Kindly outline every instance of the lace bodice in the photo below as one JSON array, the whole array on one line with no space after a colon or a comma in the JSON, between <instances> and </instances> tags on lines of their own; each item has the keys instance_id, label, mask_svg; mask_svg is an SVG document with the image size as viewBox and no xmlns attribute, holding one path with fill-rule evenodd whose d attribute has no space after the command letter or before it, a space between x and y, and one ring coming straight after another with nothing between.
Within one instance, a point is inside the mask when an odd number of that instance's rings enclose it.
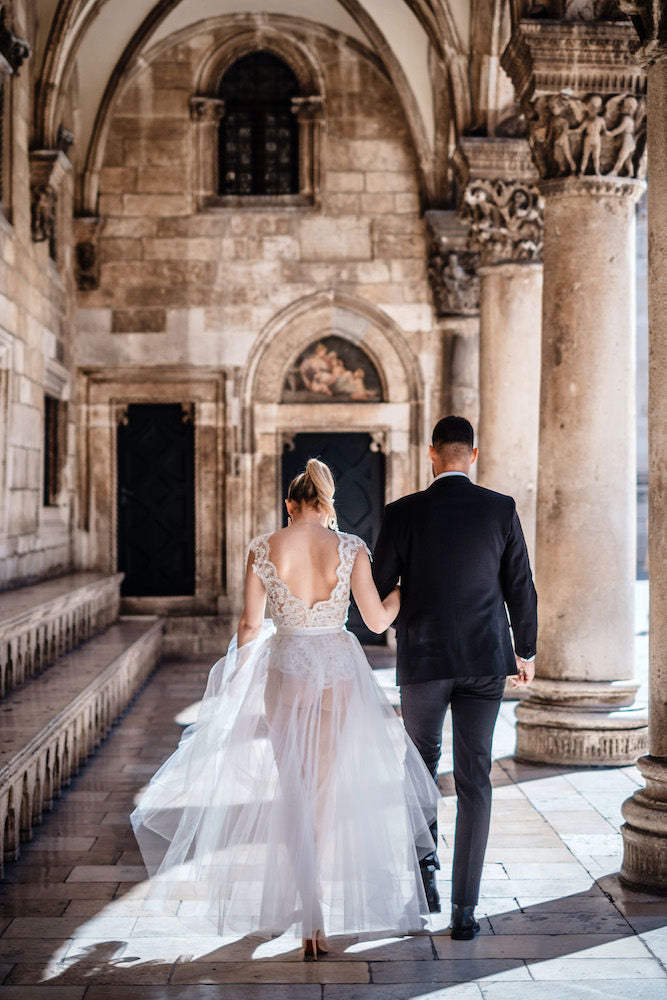
<instances>
[{"instance_id":1,"label":"lace bodice","mask_svg":"<svg viewBox=\"0 0 667 1000\"><path fill-rule=\"evenodd\" d=\"M339 561L336 573L337 581L328 599L317 601L310 609L302 599L291 593L284 581L279 577L276 568L269 558L269 540L273 532L258 536L251 541L249 551L254 554L253 570L260 578L266 590L273 620L276 626L303 627L343 627L347 618L350 596L350 579L355 560L360 549L369 549L359 536L337 531Z\"/></svg>"}]
</instances>

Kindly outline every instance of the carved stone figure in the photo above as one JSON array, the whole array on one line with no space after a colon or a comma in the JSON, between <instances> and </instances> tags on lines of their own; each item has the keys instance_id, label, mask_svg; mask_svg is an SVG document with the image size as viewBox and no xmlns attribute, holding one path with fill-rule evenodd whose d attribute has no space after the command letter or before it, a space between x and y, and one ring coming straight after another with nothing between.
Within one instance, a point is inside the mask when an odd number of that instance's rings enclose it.
<instances>
[{"instance_id":1,"label":"carved stone figure","mask_svg":"<svg viewBox=\"0 0 667 1000\"><path fill-rule=\"evenodd\" d=\"M572 130L573 134L583 133L583 145L579 170L579 174L585 174L590 160L592 159L595 176L600 176L600 161L602 146L602 135L608 131L605 120L601 113L603 105L602 97L593 94L586 102L584 120L576 129Z\"/></svg>"},{"instance_id":2,"label":"carved stone figure","mask_svg":"<svg viewBox=\"0 0 667 1000\"><path fill-rule=\"evenodd\" d=\"M31 207L31 234L34 242L41 242L48 241L51 245L55 238L55 230L57 197L55 189L49 185L41 185L33 188Z\"/></svg>"},{"instance_id":3,"label":"carved stone figure","mask_svg":"<svg viewBox=\"0 0 667 1000\"><path fill-rule=\"evenodd\" d=\"M628 176L633 177L635 173L633 158L636 148L635 132L638 107L638 101L633 97L626 97L621 104L621 122L613 129L608 131L609 137L622 136L621 145L611 172L620 176L623 169L626 169Z\"/></svg>"},{"instance_id":4,"label":"carved stone figure","mask_svg":"<svg viewBox=\"0 0 667 1000\"><path fill-rule=\"evenodd\" d=\"M480 280L477 271L479 256L476 252L443 250L435 241L430 249L429 270L437 314L441 316L475 314L479 312L480 294Z\"/></svg>"}]
</instances>

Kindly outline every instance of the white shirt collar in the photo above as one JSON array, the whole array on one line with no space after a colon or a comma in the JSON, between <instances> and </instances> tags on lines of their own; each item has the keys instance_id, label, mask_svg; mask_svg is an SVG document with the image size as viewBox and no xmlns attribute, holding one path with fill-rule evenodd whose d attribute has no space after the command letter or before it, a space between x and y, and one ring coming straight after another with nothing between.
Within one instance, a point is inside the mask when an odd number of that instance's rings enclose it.
<instances>
[{"instance_id":1,"label":"white shirt collar","mask_svg":"<svg viewBox=\"0 0 667 1000\"><path fill-rule=\"evenodd\" d=\"M459 471L447 471L440 474L434 478L434 482L438 480L446 477L457 476L462 476L467 479L469 478L466 473Z\"/></svg>"}]
</instances>

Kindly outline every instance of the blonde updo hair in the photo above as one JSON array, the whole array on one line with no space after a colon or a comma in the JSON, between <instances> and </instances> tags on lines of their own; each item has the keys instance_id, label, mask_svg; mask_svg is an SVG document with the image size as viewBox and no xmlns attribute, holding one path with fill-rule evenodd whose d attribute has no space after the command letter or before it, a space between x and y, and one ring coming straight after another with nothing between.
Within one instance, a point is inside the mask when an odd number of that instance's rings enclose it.
<instances>
[{"instance_id":1,"label":"blonde updo hair","mask_svg":"<svg viewBox=\"0 0 667 1000\"><path fill-rule=\"evenodd\" d=\"M315 458L310 458L307 463L305 471L294 478L290 483L287 494L287 499L300 505L305 504L312 505L327 515L327 526L337 529L337 520L333 501L335 490L335 485L332 473L327 465Z\"/></svg>"}]
</instances>

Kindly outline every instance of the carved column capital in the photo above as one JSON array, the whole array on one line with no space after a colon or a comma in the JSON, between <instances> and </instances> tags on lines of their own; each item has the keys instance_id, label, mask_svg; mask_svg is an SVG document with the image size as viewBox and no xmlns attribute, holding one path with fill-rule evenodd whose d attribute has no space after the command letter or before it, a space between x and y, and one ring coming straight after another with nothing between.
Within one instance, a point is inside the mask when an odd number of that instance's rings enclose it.
<instances>
[{"instance_id":1,"label":"carved column capital","mask_svg":"<svg viewBox=\"0 0 667 1000\"><path fill-rule=\"evenodd\" d=\"M190 98L189 104L191 120L200 123L217 123L225 116L225 101L221 99L204 95L195 95Z\"/></svg>"},{"instance_id":2,"label":"carved column capital","mask_svg":"<svg viewBox=\"0 0 667 1000\"><path fill-rule=\"evenodd\" d=\"M23 62L31 55L31 47L27 41L14 34L7 23L6 8L0 9L0 77L11 75L18 75Z\"/></svg>"},{"instance_id":3,"label":"carved column capital","mask_svg":"<svg viewBox=\"0 0 667 1000\"><path fill-rule=\"evenodd\" d=\"M645 75L632 57L633 29L629 22L585 19L557 21L524 20L520 21L502 57L502 65L512 80L528 122L530 147L534 162L543 180L571 177L589 176L617 180L613 190L621 192L621 178L643 178L645 173L646 129Z\"/></svg>"},{"instance_id":4,"label":"carved column capital","mask_svg":"<svg viewBox=\"0 0 667 1000\"><path fill-rule=\"evenodd\" d=\"M543 217L543 202L537 185L538 175L531 161L528 145L525 140L463 138L455 151L453 164L459 187L459 216L469 228L468 250L479 253L483 265L520 261L535 262L541 260Z\"/></svg>"}]
</instances>

